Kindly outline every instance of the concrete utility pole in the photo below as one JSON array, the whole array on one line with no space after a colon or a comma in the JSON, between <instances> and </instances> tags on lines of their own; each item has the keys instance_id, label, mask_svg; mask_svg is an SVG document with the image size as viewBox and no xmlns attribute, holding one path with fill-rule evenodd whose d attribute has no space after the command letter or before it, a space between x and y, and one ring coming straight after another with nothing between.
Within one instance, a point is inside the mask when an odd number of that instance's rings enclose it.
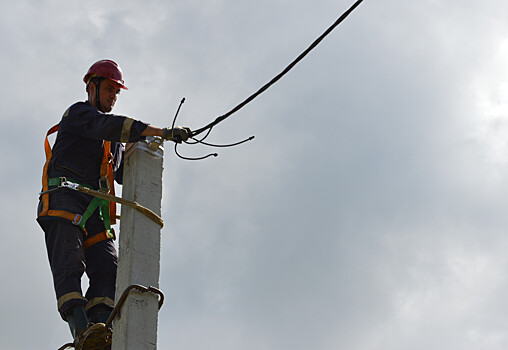
<instances>
[{"instance_id":1,"label":"concrete utility pole","mask_svg":"<svg viewBox=\"0 0 508 350\"><path fill-rule=\"evenodd\" d=\"M148 287L159 287L161 227L157 224L139 212L123 204L121 211L119 242L119 263L117 277L115 302L117 302L122 294L130 285L137 284ZM158 295L151 293L143 293L133 290L129 294L118 315L113 322L113 333L112 350L152 350L157 349ZM149 150L147 142L137 142L127 149L124 164L123 186L122 197L136 202L150 209L160 216L161 210L163 158L163 150L161 146L155 151Z\"/></svg>"}]
</instances>

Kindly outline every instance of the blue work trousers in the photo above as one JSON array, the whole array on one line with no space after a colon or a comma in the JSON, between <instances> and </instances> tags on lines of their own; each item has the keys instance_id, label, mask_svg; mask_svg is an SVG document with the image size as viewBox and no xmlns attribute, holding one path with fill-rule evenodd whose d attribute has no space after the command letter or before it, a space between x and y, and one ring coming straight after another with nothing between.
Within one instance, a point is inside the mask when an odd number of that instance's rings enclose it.
<instances>
[{"instance_id":1,"label":"blue work trousers","mask_svg":"<svg viewBox=\"0 0 508 350\"><path fill-rule=\"evenodd\" d=\"M116 275L118 258L113 241L109 239L96 243L84 250L83 243L86 238L84 231L69 221L58 218L43 217L37 220L45 233L45 238L49 263L51 268L59 311L63 319L66 320L66 316L75 306L84 305L88 313L94 307L99 305L112 309L115 292ZM89 286L84 297L82 293L81 280L85 271L89 279Z\"/></svg>"}]
</instances>

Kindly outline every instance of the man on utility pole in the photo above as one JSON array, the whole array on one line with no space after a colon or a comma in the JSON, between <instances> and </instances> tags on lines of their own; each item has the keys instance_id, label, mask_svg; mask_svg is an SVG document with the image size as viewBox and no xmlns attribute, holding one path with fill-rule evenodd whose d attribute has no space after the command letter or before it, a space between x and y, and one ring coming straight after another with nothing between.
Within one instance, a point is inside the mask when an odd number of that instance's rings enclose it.
<instances>
[{"instance_id":1,"label":"man on utility pole","mask_svg":"<svg viewBox=\"0 0 508 350\"><path fill-rule=\"evenodd\" d=\"M113 308L117 267L117 255L113 242L115 235L112 226L116 219L115 203L73 190L64 184L72 183L107 194L114 194L114 179L122 185L124 147L122 143L140 141L146 136L156 136L179 143L188 139L191 132L189 128L158 128L128 117L111 114L121 89L125 89L122 71L113 60L100 60L92 65L84 77L88 99L84 102L77 102L66 110L60 122L48 131L48 135L58 131L53 150L49 144L47 136L45 145L46 157L37 220L44 232L49 262L51 267L59 314L69 325L76 347L80 341L79 337L87 328L89 323L105 323ZM81 277L85 271L89 279L89 288L84 296L81 289Z\"/></svg>"}]
</instances>

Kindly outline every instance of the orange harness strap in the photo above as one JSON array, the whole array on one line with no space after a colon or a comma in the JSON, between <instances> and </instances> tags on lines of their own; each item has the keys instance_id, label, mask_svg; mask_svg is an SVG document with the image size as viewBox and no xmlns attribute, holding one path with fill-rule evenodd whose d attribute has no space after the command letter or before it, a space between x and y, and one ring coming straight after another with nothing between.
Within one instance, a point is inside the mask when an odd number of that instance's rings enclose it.
<instances>
[{"instance_id":1,"label":"orange harness strap","mask_svg":"<svg viewBox=\"0 0 508 350\"><path fill-rule=\"evenodd\" d=\"M48 169L49 165L52 155L52 150L49 143L48 136L58 131L59 123L48 130L45 140L44 145L46 157L46 161L43 169L42 184L43 190L42 199L43 207L41 212L38 216L44 216L48 215L49 205L49 193L45 192L49 190L49 186Z\"/></svg>"},{"instance_id":2,"label":"orange harness strap","mask_svg":"<svg viewBox=\"0 0 508 350\"><path fill-rule=\"evenodd\" d=\"M101 165L100 169L100 173L101 179L107 180L109 189L108 194L115 195L114 179L113 168L113 156L111 152L111 141L104 141L103 150L103 156ZM116 224L116 202L110 200L109 207L110 225Z\"/></svg>"},{"instance_id":3,"label":"orange harness strap","mask_svg":"<svg viewBox=\"0 0 508 350\"><path fill-rule=\"evenodd\" d=\"M83 244L84 249L85 251L91 246L102 241L109 239L110 237L109 233L107 231L103 231L103 232L97 234L91 237L86 239Z\"/></svg>"},{"instance_id":4,"label":"orange harness strap","mask_svg":"<svg viewBox=\"0 0 508 350\"><path fill-rule=\"evenodd\" d=\"M70 220L73 224L78 225L79 225L80 221L81 221L82 215L78 214L74 214L67 211L61 210L48 210L47 215L48 216L52 216L61 217Z\"/></svg>"}]
</instances>

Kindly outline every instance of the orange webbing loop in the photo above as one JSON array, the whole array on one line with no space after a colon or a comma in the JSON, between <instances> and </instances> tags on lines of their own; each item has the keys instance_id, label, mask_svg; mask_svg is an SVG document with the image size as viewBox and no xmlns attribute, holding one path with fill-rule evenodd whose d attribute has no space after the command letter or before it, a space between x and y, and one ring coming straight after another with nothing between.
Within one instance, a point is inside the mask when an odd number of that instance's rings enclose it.
<instances>
[{"instance_id":1,"label":"orange webbing loop","mask_svg":"<svg viewBox=\"0 0 508 350\"><path fill-rule=\"evenodd\" d=\"M111 238L107 231L103 231L103 232L97 234L89 238L85 239L83 246L85 251L92 245L97 243L108 239Z\"/></svg>"},{"instance_id":2,"label":"orange webbing loop","mask_svg":"<svg viewBox=\"0 0 508 350\"><path fill-rule=\"evenodd\" d=\"M111 141L104 141L103 150L103 157L100 169L100 174L101 178L107 178L109 185L109 194L115 195L114 179L113 168L113 156L111 152ZM110 200L109 204L110 218L110 225L116 224L116 202Z\"/></svg>"},{"instance_id":3,"label":"orange webbing loop","mask_svg":"<svg viewBox=\"0 0 508 350\"><path fill-rule=\"evenodd\" d=\"M49 143L48 136L58 131L59 123L48 130L45 140L44 145L46 157L46 161L43 168L42 185L43 188L42 192L47 192L49 188L48 179L48 174L47 176L49 164L52 156L52 151ZM44 193L42 196L42 201L43 205L42 210L39 216L44 216L48 214L49 206L49 193Z\"/></svg>"},{"instance_id":4,"label":"orange webbing loop","mask_svg":"<svg viewBox=\"0 0 508 350\"><path fill-rule=\"evenodd\" d=\"M75 225L79 225L80 222L82 218L82 215L78 214L71 213L67 211L61 210L48 210L46 215L48 216L52 216L61 217L66 219L70 221Z\"/></svg>"}]
</instances>

